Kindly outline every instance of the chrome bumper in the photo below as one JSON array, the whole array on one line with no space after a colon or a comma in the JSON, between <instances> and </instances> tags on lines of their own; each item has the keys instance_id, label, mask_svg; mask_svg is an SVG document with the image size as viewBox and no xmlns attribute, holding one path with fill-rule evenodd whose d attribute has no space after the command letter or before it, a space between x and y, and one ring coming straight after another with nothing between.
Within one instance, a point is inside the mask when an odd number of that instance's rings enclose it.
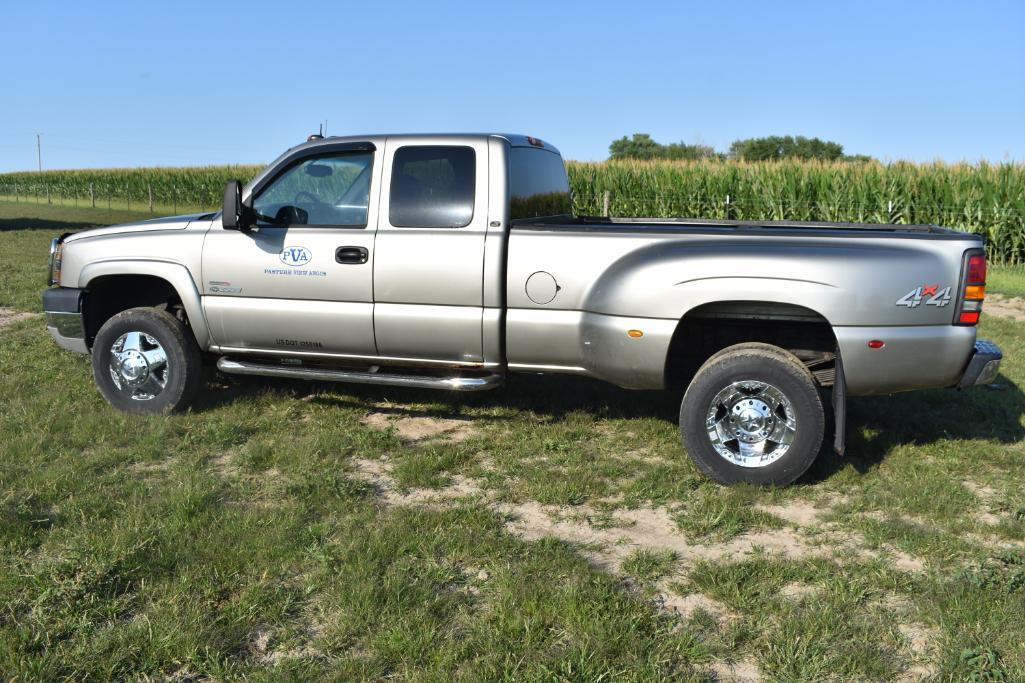
<instances>
[{"instance_id":1,"label":"chrome bumper","mask_svg":"<svg viewBox=\"0 0 1025 683\"><path fill-rule=\"evenodd\" d=\"M48 331L60 348L79 353L88 353L89 351L85 338L83 315L81 309L82 290L66 288L53 288L45 291L43 297L43 304L45 316L45 323Z\"/></svg>"},{"instance_id":2,"label":"chrome bumper","mask_svg":"<svg viewBox=\"0 0 1025 683\"><path fill-rule=\"evenodd\" d=\"M976 340L974 350L966 369L956 388L962 389L973 386L990 384L997 378L1002 357L1002 352L996 344L987 340Z\"/></svg>"}]
</instances>

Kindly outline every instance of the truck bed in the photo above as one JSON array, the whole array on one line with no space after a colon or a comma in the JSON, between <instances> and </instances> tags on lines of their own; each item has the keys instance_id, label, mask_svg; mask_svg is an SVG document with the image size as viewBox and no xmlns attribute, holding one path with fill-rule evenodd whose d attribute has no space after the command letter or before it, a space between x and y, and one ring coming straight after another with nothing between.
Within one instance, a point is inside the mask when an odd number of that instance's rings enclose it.
<instances>
[{"instance_id":1,"label":"truck bed","mask_svg":"<svg viewBox=\"0 0 1025 683\"><path fill-rule=\"evenodd\" d=\"M982 237L931 225L889 225L852 223L636 218L565 217L512 222L508 245L506 351L510 368L527 370L556 365L632 387L651 388L662 382L671 342L682 320L735 317L815 320L828 327L843 355L851 396L954 385L961 376L975 340L974 328L954 325L965 253L982 246ZM910 301L923 289L930 289L935 301ZM871 340L884 340L885 351L868 353ZM627 337L629 329L642 336Z\"/></svg>"}]
</instances>

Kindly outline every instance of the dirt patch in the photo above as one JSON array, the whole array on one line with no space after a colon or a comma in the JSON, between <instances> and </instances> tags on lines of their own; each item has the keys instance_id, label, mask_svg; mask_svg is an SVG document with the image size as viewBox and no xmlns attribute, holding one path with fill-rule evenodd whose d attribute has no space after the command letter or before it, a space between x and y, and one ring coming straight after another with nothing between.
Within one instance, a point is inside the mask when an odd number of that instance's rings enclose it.
<instances>
[{"instance_id":1,"label":"dirt patch","mask_svg":"<svg viewBox=\"0 0 1025 683\"><path fill-rule=\"evenodd\" d=\"M963 486L976 496L984 503L988 504L994 500L999 496L999 492L991 486L985 484L981 484L973 480L966 479L961 482Z\"/></svg>"},{"instance_id":2,"label":"dirt patch","mask_svg":"<svg viewBox=\"0 0 1025 683\"><path fill-rule=\"evenodd\" d=\"M490 507L507 518L506 529L524 540L537 540L550 536L583 546L585 554L594 566L618 574L623 562L637 549L673 550L684 565L691 565L700 560L738 559L754 553L768 553L794 559L825 554L824 549L810 546L792 530L769 530L742 535L724 544L704 545L687 541L668 510L664 508L641 508L618 511L616 515L616 526L592 526L587 519L603 517L600 512L587 506L562 507L541 505L532 501L518 503L493 502ZM390 476L390 466L387 460L353 459L356 477L373 484L379 491L382 502L388 505L428 505L485 493L474 480L454 475L450 486L434 489L417 488L401 491Z\"/></svg>"},{"instance_id":3,"label":"dirt patch","mask_svg":"<svg viewBox=\"0 0 1025 683\"><path fill-rule=\"evenodd\" d=\"M798 602L813 595L818 591L817 587L809 584L798 582L792 582L783 586L780 590L780 595L790 601Z\"/></svg>"},{"instance_id":4,"label":"dirt patch","mask_svg":"<svg viewBox=\"0 0 1025 683\"><path fill-rule=\"evenodd\" d=\"M680 596L668 591L663 591L656 596L655 603L660 611L674 614L684 619L688 619L694 614L700 610L714 617L717 621L721 621L733 614L721 603L703 594L697 593Z\"/></svg>"},{"instance_id":5,"label":"dirt patch","mask_svg":"<svg viewBox=\"0 0 1025 683\"><path fill-rule=\"evenodd\" d=\"M272 643L274 633L269 629L262 629L256 632L245 648L249 657L264 664L275 666L290 660L319 658L323 654L311 644L322 635L324 629L323 625L316 621L311 621L305 628L301 638L302 642L295 644L291 647L283 647L279 644Z\"/></svg>"},{"instance_id":6,"label":"dirt patch","mask_svg":"<svg viewBox=\"0 0 1025 683\"><path fill-rule=\"evenodd\" d=\"M482 495L483 491L476 482L460 475L452 475L450 485L440 488L414 488L403 491L398 488L390 475L390 463L386 460L352 459L356 477L373 485L378 491L382 502L389 506L402 505L427 506L437 504L455 499Z\"/></svg>"},{"instance_id":7,"label":"dirt patch","mask_svg":"<svg viewBox=\"0 0 1025 683\"><path fill-rule=\"evenodd\" d=\"M233 462L237 448L224 452L213 457L208 460L208 464L217 476L221 478L229 478L235 476L239 473L239 469Z\"/></svg>"},{"instance_id":8,"label":"dirt patch","mask_svg":"<svg viewBox=\"0 0 1025 683\"><path fill-rule=\"evenodd\" d=\"M26 319L38 317L41 315L37 313L21 312L7 308L0 308L0 330L1 330L12 324Z\"/></svg>"},{"instance_id":9,"label":"dirt patch","mask_svg":"<svg viewBox=\"0 0 1025 683\"><path fill-rule=\"evenodd\" d=\"M896 569L908 573L918 573L924 571L926 566L923 560L898 550L888 549L887 552L889 563Z\"/></svg>"},{"instance_id":10,"label":"dirt patch","mask_svg":"<svg viewBox=\"0 0 1025 683\"><path fill-rule=\"evenodd\" d=\"M793 526L802 527L812 526L817 523L820 516L828 512L828 509L816 507L809 502L796 500L785 504L776 506L756 505L756 510L781 518Z\"/></svg>"},{"instance_id":11,"label":"dirt patch","mask_svg":"<svg viewBox=\"0 0 1025 683\"><path fill-rule=\"evenodd\" d=\"M699 561L739 560L756 553L765 553L795 559L826 554L823 549L810 546L794 530L769 530L744 534L724 543L709 545L688 542L669 511L663 508L643 508L621 511L616 516L628 526L609 528L595 528L585 522L566 519L559 508L542 506L534 501L516 504L498 503L492 506L508 518L506 529L515 535L528 540L536 540L550 536L583 546L583 553L596 567L615 573L619 572L623 562L635 551L641 549L669 550L675 552L682 565L692 565Z\"/></svg>"},{"instance_id":12,"label":"dirt patch","mask_svg":"<svg viewBox=\"0 0 1025 683\"><path fill-rule=\"evenodd\" d=\"M903 682L910 683L914 681L930 680L936 676L937 672L936 664L932 661L936 643L940 636L939 630L920 623L902 623L897 625L897 629L906 642L913 663L897 680Z\"/></svg>"},{"instance_id":13,"label":"dirt patch","mask_svg":"<svg viewBox=\"0 0 1025 683\"><path fill-rule=\"evenodd\" d=\"M409 443L432 440L454 443L462 441L474 435L473 421L463 418L439 417L414 413L399 415L386 411L374 411L360 419L363 425L382 431L393 429L398 437L403 441Z\"/></svg>"},{"instance_id":14,"label":"dirt patch","mask_svg":"<svg viewBox=\"0 0 1025 683\"><path fill-rule=\"evenodd\" d=\"M987 295L983 308L984 313L990 315L1025 322L1025 298L1015 297L1005 297L999 294L991 293Z\"/></svg>"},{"instance_id":15,"label":"dirt patch","mask_svg":"<svg viewBox=\"0 0 1025 683\"><path fill-rule=\"evenodd\" d=\"M916 574L925 568L922 560L892 548L869 549L860 535L824 524L813 537L802 532L802 522L810 522L826 511L803 504L766 508L790 519L792 526L787 528L752 531L725 542L709 544L689 541L674 519L672 510L662 507L643 507L616 511L613 525L605 521L610 515L588 505L566 506L545 506L533 501L515 503L484 500L491 509L506 517L505 529L517 537L530 541L553 537L579 546L582 553L595 568L619 575L623 564L637 550L672 551L684 570L701 561L717 562L721 561L736 562L760 554L792 560L811 558L836 558L840 553L860 559L884 559L899 570ZM435 489L419 488L400 490L390 475L388 460L353 459L355 475L378 489L381 500L387 505L435 505L466 497L487 498L486 492L477 481L454 474L449 486ZM592 519L604 522L591 524Z\"/></svg>"},{"instance_id":16,"label":"dirt patch","mask_svg":"<svg viewBox=\"0 0 1025 683\"><path fill-rule=\"evenodd\" d=\"M269 645L272 634L270 630L262 630L257 632L246 648L251 656L261 656L266 653Z\"/></svg>"},{"instance_id":17,"label":"dirt patch","mask_svg":"<svg viewBox=\"0 0 1025 683\"><path fill-rule=\"evenodd\" d=\"M994 526L998 525L1002 522L1002 518L993 512L994 505L1000 496L1000 492L991 486L985 484L981 484L972 480L963 480L962 485L977 497L981 504L981 509L974 511L974 518L981 524L989 526Z\"/></svg>"},{"instance_id":18,"label":"dirt patch","mask_svg":"<svg viewBox=\"0 0 1025 683\"><path fill-rule=\"evenodd\" d=\"M711 667L712 680L723 683L754 683L762 680L762 677L756 664L746 660L730 663L722 662L716 662Z\"/></svg>"}]
</instances>

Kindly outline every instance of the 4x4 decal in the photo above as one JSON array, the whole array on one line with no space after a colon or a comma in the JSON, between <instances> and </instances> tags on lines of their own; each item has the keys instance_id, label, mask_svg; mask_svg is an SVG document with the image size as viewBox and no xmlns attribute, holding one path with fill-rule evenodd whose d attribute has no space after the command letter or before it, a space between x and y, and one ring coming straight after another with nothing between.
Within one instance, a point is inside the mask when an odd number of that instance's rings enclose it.
<instances>
[{"instance_id":1,"label":"4x4 decal","mask_svg":"<svg viewBox=\"0 0 1025 683\"><path fill-rule=\"evenodd\" d=\"M943 307L949 304L951 299L950 286L946 286L941 289L939 285L922 285L909 292L895 302L897 306L904 306L910 308L918 307L924 300L925 305L929 305Z\"/></svg>"}]
</instances>

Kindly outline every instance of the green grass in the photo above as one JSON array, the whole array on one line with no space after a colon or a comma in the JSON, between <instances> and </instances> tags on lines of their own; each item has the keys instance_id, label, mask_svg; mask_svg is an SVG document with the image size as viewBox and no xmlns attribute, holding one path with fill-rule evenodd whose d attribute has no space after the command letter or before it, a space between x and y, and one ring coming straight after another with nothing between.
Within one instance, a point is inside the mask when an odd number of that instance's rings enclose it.
<instances>
[{"instance_id":1,"label":"green grass","mask_svg":"<svg viewBox=\"0 0 1025 683\"><path fill-rule=\"evenodd\" d=\"M41 311L41 294L46 285L48 263L47 256L51 239L63 233L97 225L105 225L153 218L149 213L141 213L98 209L26 204L0 201L0 261L3 265L0 275L0 307L8 307L24 311Z\"/></svg>"},{"instance_id":2,"label":"green grass","mask_svg":"<svg viewBox=\"0 0 1025 683\"><path fill-rule=\"evenodd\" d=\"M1010 266L990 265L987 275L988 284L987 290L1010 297L1025 297L1025 266Z\"/></svg>"},{"instance_id":3,"label":"green grass","mask_svg":"<svg viewBox=\"0 0 1025 683\"><path fill-rule=\"evenodd\" d=\"M0 328L0 671L4 680L160 679L647 680L708 680L730 663L747 662L767 680L1025 680L1025 395L1025 325L986 317L981 333L1001 344L1007 356L997 388L915 393L850 401L848 457L824 452L807 477L785 490L717 487L701 477L680 449L675 420L679 395L625 391L585 379L515 376L506 388L474 396L342 385L212 380L191 412L167 417L130 417L110 410L94 389L88 358L58 351L35 316ZM65 208L29 209L0 204L0 307L37 311L50 236L83 224L130 218ZM802 542L804 550L788 557L764 551L715 553L717 548L780 537ZM455 431L415 441L404 435L402 420L429 422L466 417ZM773 513L788 506L816 506L817 520L799 525ZM698 595L719 608L678 614L664 605ZM563 520L535 534L518 532L541 509ZM645 543L653 528L690 544L676 549ZM393 430L374 427L372 414L395 420Z\"/></svg>"}]
</instances>

